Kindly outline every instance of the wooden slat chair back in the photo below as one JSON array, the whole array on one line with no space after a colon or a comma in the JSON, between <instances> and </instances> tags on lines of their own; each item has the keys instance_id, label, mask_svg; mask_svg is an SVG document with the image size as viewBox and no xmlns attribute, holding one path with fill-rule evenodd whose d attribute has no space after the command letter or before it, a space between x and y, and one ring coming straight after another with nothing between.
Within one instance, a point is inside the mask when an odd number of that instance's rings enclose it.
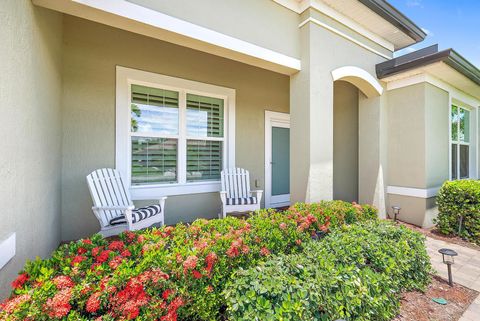
<instances>
[{"instance_id":1,"label":"wooden slat chair back","mask_svg":"<svg viewBox=\"0 0 480 321\"><path fill-rule=\"evenodd\" d=\"M99 221L101 227L100 234L107 236L114 235L126 230L134 230L144 228L156 223L164 223L164 206L166 197L160 199L159 205L156 205L136 210L131 199L130 193L118 171L110 168L103 168L94 171L87 176L87 181L93 204L92 210Z\"/></svg>"},{"instance_id":2,"label":"wooden slat chair back","mask_svg":"<svg viewBox=\"0 0 480 321\"><path fill-rule=\"evenodd\" d=\"M231 169L226 169L221 172L221 184L222 190L220 194L222 202L222 212L220 217L226 218L227 213L238 212L245 212L254 211L260 209L261 199L263 192L262 190L251 191L250 186L250 178L248 170L241 168L229 168Z\"/></svg>"}]
</instances>

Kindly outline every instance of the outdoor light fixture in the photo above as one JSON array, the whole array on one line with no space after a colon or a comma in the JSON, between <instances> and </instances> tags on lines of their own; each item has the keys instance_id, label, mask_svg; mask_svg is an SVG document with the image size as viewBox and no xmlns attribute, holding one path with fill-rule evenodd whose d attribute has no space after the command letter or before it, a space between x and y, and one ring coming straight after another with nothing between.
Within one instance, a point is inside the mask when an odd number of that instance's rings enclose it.
<instances>
[{"instance_id":1,"label":"outdoor light fixture","mask_svg":"<svg viewBox=\"0 0 480 321\"><path fill-rule=\"evenodd\" d=\"M394 222L398 221L397 220L397 216L399 215L401 208L402 207L396 206L392 206L394 217Z\"/></svg>"},{"instance_id":2,"label":"outdoor light fixture","mask_svg":"<svg viewBox=\"0 0 480 321\"><path fill-rule=\"evenodd\" d=\"M451 249L443 248L438 251L442 256L443 263L447 265L448 271L449 285L453 287L453 281L452 276L451 267L454 263L454 257L459 255L458 254L458 253Z\"/></svg>"}]
</instances>

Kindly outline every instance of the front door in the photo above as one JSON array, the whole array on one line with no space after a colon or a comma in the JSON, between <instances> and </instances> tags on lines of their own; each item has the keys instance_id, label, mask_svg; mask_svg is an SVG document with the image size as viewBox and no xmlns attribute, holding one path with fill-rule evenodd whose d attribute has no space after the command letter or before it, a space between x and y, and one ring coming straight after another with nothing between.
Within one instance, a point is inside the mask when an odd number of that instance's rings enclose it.
<instances>
[{"instance_id":1,"label":"front door","mask_svg":"<svg viewBox=\"0 0 480 321\"><path fill-rule=\"evenodd\" d=\"M265 207L269 208L274 207L281 207L290 205L290 119L289 114L273 112L267 111L265 115L265 180Z\"/></svg>"}]
</instances>

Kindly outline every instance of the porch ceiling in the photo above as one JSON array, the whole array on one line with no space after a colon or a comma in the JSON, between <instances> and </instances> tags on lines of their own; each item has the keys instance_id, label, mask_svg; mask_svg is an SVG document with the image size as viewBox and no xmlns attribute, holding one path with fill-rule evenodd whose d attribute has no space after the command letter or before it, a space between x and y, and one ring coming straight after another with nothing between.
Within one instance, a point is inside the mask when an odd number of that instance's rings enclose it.
<instances>
[{"instance_id":1,"label":"porch ceiling","mask_svg":"<svg viewBox=\"0 0 480 321\"><path fill-rule=\"evenodd\" d=\"M167 15L123 0L110 1L106 0L32 0L34 4L46 8L136 33L226 58L287 75L291 75L302 69L300 60L253 44Z\"/></svg>"}]
</instances>

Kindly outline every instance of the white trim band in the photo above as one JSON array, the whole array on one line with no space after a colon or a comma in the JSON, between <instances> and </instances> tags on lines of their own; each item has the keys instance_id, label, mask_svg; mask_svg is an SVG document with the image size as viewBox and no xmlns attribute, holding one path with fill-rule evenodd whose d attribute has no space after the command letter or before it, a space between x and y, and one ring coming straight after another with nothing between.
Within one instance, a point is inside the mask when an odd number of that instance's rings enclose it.
<instances>
[{"instance_id":1,"label":"white trim band","mask_svg":"<svg viewBox=\"0 0 480 321\"><path fill-rule=\"evenodd\" d=\"M273 0L277 3L299 14L311 7L330 18L341 24L354 31L360 35L372 41L386 49L392 52L395 51L394 44L385 39L377 34L370 31L361 25L350 18L349 18L322 2L313 0L306 1L290 0Z\"/></svg>"},{"instance_id":2,"label":"white trim band","mask_svg":"<svg viewBox=\"0 0 480 321\"><path fill-rule=\"evenodd\" d=\"M299 28L303 27L305 25L310 22L314 23L340 36L356 44L361 47L370 51L386 59L392 59L392 57L383 53L382 53L367 45L357 40L343 32L329 25L324 23L317 19L310 17L300 23Z\"/></svg>"},{"instance_id":3,"label":"white trim band","mask_svg":"<svg viewBox=\"0 0 480 321\"><path fill-rule=\"evenodd\" d=\"M436 187L427 189L413 188L408 187L392 186L388 186L387 189L387 194L390 194L406 196L421 198L431 198L436 196L441 187Z\"/></svg>"}]
</instances>

